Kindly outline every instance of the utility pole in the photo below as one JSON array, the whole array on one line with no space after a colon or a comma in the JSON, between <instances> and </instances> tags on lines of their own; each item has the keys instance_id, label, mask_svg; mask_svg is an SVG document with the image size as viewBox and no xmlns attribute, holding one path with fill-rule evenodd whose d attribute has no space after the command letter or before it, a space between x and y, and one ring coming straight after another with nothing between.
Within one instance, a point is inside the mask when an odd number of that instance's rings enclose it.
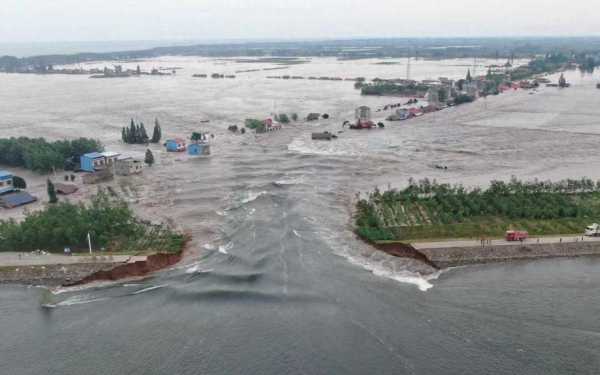
<instances>
[{"instance_id":1,"label":"utility pole","mask_svg":"<svg viewBox=\"0 0 600 375\"><path fill-rule=\"evenodd\" d=\"M92 254L92 250L91 237L89 232L88 232L87 237L89 249L90 256Z\"/></svg>"}]
</instances>

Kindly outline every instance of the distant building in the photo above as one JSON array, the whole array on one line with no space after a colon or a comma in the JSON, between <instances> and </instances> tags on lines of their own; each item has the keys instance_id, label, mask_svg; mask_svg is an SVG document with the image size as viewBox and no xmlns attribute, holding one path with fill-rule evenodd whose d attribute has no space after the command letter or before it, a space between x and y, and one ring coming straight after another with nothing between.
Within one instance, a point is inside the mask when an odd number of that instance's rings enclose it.
<instances>
[{"instance_id":1,"label":"distant building","mask_svg":"<svg viewBox=\"0 0 600 375\"><path fill-rule=\"evenodd\" d=\"M429 89L427 93L427 102L431 105L435 106L439 106L440 102L439 94L440 88L436 86L434 86Z\"/></svg>"},{"instance_id":2,"label":"distant building","mask_svg":"<svg viewBox=\"0 0 600 375\"><path fill-rule=\"evenodd\" d=\"M355 118L360 121L369 121L371 118L371 108L366 106L360 106L362 107L358 107L355 111Z\"/></svg>"},{"instance_id":3,"label":"distant building","mask_svg":"<svg viewBox=\"0 0 600 375\"><path fill-rule=\"evenodd\" d=\"M193 156L206 155L210 155L210 144L206 143L193 143L188 146L188 154Z\"/></svg>"},{"instance_id":4,"label":"distant building","mask_svg":"<svg viewBox=\"0 0 600 375\"><path fill-rule=\"evenodd\" d=\"M115 168L115 174L122 176L130 176L128 175L138 174L142 172L144 167L144 164L142 160L131 157L121 157L116 161Z\"/></svg>"},{"instance_id":5,"label":"distant building","mask_svg":"<svg viewBox=\"0 0 600 375\"><path fill-rule=\"evenodd\" d=\"M409 110L405 108L401 108L396 110L395 114L390 115L387 119L389 121L399 121L406 120L411 117L410 116Z\"/></svg>"},{"instance_id":6,"label":"distant building","mask_svg":"<svg viewBox=\"0 0 600 375\"><path fill-rule=\"evenodd\" d=\"M2 194L13 191L15 190L13 184L13 175L10 173L6 171L0 171L0 194Z\"/></svg>"},{"instance_id":7,"label":"distant building","mask_svg":"<svg viewBox=\"0 0 600 375\"><path fill-rule=\"evenodd\" d=\"M170 139L166 141L165 145L168 152L183 152L187 149L186 141L182 139L178 138L174 139Z\"/></svg>"},{"instance_id":8,"label":"distant building","mask_svg":"<svg viewBox=\"0 0 600 375\"><path fill-rule=\"evenodd\" d=\"M475 80L474 80L470 82L465 82L463 85L463 90L466 94L475 98L479 97L480 88L479 83L479 81Z\"/></svg>"}]
</instances>

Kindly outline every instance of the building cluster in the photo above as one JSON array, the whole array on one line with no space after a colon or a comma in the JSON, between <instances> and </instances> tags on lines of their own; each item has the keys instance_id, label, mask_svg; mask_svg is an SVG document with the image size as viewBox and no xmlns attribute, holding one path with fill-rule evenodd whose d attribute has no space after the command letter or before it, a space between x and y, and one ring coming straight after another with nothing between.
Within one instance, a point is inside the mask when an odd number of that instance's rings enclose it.
<instances>
[{"instance_id":1,"label":"building cluster","mask_svg":"<svg viewBox=\"0 0 600 375\"><path fill-rule=\"evenodd\" d=\"M165 145L167 152L186 152L187 150L188 155L193 156L210 155L211 151L210 146L206 134L197 134L199 135L198 139L191 140L189 144L187 143L185 139L179 138L168 139L165 143Z\"/></svg>"},{"instance_id":2,"label":"building cluster","mask_svg":"<svg viewBox=\"0 0 600 375\"><path fill-rule=\"evenodd\" d=\"M80 170L88 173L83 176L83 181L88 184L95 183L112 179L114 175L127 176L142 173L144 166L143 160L130 156L124 155L114 152L93 152L82 155L80 159Z\"/></svg>"}]
</instances>

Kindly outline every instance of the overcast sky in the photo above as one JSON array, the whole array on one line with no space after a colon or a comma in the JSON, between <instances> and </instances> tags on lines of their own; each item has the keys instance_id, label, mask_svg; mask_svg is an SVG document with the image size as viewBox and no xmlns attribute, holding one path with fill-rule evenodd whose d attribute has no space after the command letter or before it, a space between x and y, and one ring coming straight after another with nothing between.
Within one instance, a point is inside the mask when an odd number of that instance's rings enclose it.
<instances>
[{"instance_id":1,"label":"overcast sky","mask_svg":"<svg viewBox=\"0 0 600 375\"><path fill-rule=\"evenodd\" d=\"M452 36L581 35L600 35L600 16L598 12L598 0L460 0L0 0L0 42L140 40L183 39L188 40L302 38Z\"/></svg>"}]
</instances>

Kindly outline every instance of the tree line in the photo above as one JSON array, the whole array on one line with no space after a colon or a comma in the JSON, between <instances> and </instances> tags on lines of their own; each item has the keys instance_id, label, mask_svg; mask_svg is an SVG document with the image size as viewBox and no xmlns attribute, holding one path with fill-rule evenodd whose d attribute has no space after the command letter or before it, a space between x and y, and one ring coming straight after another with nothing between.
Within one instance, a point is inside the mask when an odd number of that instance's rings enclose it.
<instances>
[{"instance_id":1,"label":"tree line","mask_svg":"<svg viewBox=\"0 0 600 375\"><path fill-rule=\"evenodd\" d=\"M143 122L137 123L131 118L130 127L122 127L122 139L124 143L131 144L138 144L159 143L162 137L162 131L158 119L155 119L154 127L152 136L150 139Z\"/></svg>"},{"instance_id":2,"label":"tree line","mask_svg":"<svg viewBox=\"0 0 600 375\"><path fill-rule=\"evenodd\" d=\"M103 147L100 141L94 139L82 138L71 140L64 140L49 142L42 138L36 138L20 137L16 138L0 139L0 164L16 167L21 167L42 173L46 173L54 170L63 169L67 159L74 159L78 164L80 156L86 153L98 151L103 151Z\"/></svg>"},{"instance_id":3,"label":"tree line","mask_svg":"<svg viewBox=\"0 0 600 375\"><path fill-rule=\"evenodd\" d=\"M375 240L385 240L397 238L399 228L408 227L435 225L441 226L472 222L512 222L522 220L556 220L589 218L594 219L600 218L600 181L596 182L586 178L578 179L568 179L556 182L534 180L527 183L514 178L508 182L492 181L487 189L476 188L468 189L460 185L439 184L427 179L419 181L410 180L407 188L400 190L391 189L383 192L377 189L358 201L356 223L359 233L367 238Z\"/></svg>"},{"instance_id":4,"label":"tree line","mask_svg":"<svg viewBox=\"0 0 600 375\"><path fill-rule=\"evenodd\" d=\"M60 202L49 206L43 210L28 213L24 220L20 222L13 220L0 220L0 251L32 251L38 249L60 252L67 246L76 251L87 249L87 236L89 232L94 248L105 248L111 251L151 251L174 252L180 251L185 240L183 235L163 226L152 225L138 220L125 202L111 198L106 194L101 192L93 198L89 204L75 204L67 202Z\"/></svg>"}]
</instances>

